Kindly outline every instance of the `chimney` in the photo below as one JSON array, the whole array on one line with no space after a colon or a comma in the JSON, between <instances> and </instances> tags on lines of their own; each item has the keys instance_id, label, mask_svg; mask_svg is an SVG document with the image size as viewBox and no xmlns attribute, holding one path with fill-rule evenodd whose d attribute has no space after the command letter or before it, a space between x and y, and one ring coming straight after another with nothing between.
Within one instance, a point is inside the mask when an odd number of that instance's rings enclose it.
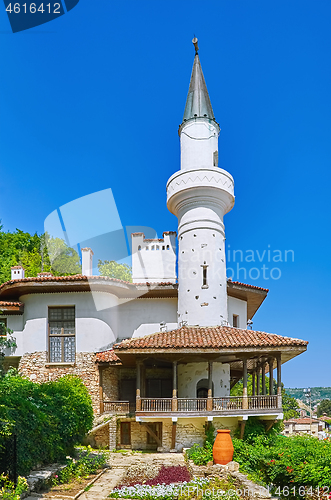
<instances>
[{"instance_id":1,"label":"chimney","mask_svg":"<svg viewBox=\"0 0 331 500\"><path fill-rule=\"evenodd\" d=\"M25 276L25 271L23 267L21 266L14 266L12 267L11 268L11 280L19 280L24 278Z\"/></svg>"},{"instance_id":2,"label":"chimney","mask_svg":"<svg viewBox=\"0 0 331 500\"><path fill-rule=\"evenodd\" d=\"M82 255L82 275L88 276L92 276L92 272L93 266L92 264L93 260L93 252L90 248L86 247L81 249Z\"/></svg>"}]
</instances>

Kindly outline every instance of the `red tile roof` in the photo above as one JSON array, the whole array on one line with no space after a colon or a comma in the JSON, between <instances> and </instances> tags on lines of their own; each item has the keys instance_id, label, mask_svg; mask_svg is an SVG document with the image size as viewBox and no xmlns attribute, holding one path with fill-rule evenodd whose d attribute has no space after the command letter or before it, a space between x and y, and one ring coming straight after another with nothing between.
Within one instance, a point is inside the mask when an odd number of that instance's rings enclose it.
<instances>
[{"instance_id":1,"label":"red tile roof","mask_svg":"<svg viewBox=\"0 0 331 500\"><path fill-rule=\"evenodd\" d=\"M0 287L0 289L6 285L11 284L23 283L32 282L50 282L54 281L58 282L73 281L81 281L100 280L113 282L122 283L134 286L139 285L151 285L156 286L175 285L171 282L147 283L149 282L135 283L129 282L118 279L112 278L105 276L88 276L77 274L79 275L63 276L47 276L27 277L27 278L11 280L2 284Z\"/></svg>"},{"instance_id":2,"label":"red tile roof","mask_svg":"<svg viewBox=\"0 0 331 500\"><path fill-rule=\"evenodd\" d=\"M229 280L229 283L236 284L234 285L239 285L250 288L264 291L269 292L269 289L264 288L253 285L243 283L236 281Z\"/></svg>"},{"instance_id":3,"label":"red tile roof","mask_svg":"<svg viewBox=\"0 0 331 500\"><path fill-rule=\"evenodd\" d=\"M117 364L121 364L121 361L115 353L113 349L111 349L109 350L97 353L96 356L96 362L98 363L107 362Z\"/></svg>"},{"instance_id":4,"label":"red tile roof","mask_svg":"<svg viewBox=\"0 0 331 500\"><path fill-rule=\"evenodd\" d=\"M0 301L0 308L3 307L17 306L20 307L24 305L22 302L3 301Z\"/></svg>"},{"instance_id":5,"label":"red tile roof","mask_svg":"<svg viewBox=\"0 0 331 500\"><path fill-rule=\"evenodd\" d=\"M224 326L216 326L214 327L182 327L178 329L167 332L161 332L149 335L144 337L128 339L114 345L115 351L123 351L129 349L139 349L192 348L209 348L213 349L224 348L256 347L301 346L306 346L309 342L301 340L258 331L246 330Z\"/></svg>"},{"instance_id":6,"label":"red tile roof","mask_svg":"<svg viewBox=\"0 0 331 500\"><path fill-rule=\"evenodd\" d=\"M287 423L306 424L310 424L310 419L309 417L307 418L292 418L286 421L284 421L285 425ZM312 419L312 423L318 423L319 421L319 419L313 418Z\"/></svg>"}]
</instances>

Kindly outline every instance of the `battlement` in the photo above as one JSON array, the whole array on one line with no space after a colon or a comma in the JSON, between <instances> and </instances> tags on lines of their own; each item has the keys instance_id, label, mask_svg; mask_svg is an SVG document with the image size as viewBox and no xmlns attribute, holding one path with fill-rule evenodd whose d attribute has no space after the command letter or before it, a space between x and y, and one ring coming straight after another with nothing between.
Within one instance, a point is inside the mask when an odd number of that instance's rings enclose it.
<instances>
[{"instance_id":1,"label":"battlement","mask_svg":"<svg viewBox=\"0 0 331 500\"><path fill-rule=\"evenodd\" d=\"M151 283L162 282L168 282L175 283L177 278L176 273L176 251L177 243L175 231L168 231L163 233L163 238L150 239L146 239L144 233L132 233L132 278L134 283L141 282L147 282Z\"/></svg>"}]
</instances>

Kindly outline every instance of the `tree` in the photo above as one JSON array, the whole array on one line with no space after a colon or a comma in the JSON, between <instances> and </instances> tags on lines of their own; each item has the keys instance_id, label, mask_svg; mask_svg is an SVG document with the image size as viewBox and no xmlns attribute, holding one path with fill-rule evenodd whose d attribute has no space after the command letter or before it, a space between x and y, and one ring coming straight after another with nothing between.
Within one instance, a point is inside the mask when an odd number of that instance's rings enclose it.
<instances>
[{"instance_id":1,"label":"tree","mask_svg":"<svg viewBox=\"0 0 331 500\"><path fill-rule=\"evenodd\" d=\"M101 276L106 276L128 282L132 282L132 269L129 265L125 264L119 264L114 261L106 261L108 260L103 261L99 260L98 264L98 268Z\"/></svg>"},{"instance_id":2,"label":"tree","mask_svg":"<svg viewBox=\"0 0 331 500\"><path fill-rule=\"evenodd\" d=\"M44 260L49 263L53 273L57 276L73 275L81 273L81 269L80 260L78 253L72 248L67 245L64 240L57 238L52 238L47 235L45 237L47 248L47 253L43 252Z\"/></svg>"},{"instance_id":3,"label":"tree","mask_svg":"<svg viewBox=\"0 0 331 500\"><path fill-rule=\"evenodd\" d=\"M0 319L0 377L2 377L4 373L4 369L3 364L5 356L5 351L8 349L13 349L17 347L17 345L15 339L11 336L13 332L11 330L7 328L4 321Z\"/></svg>"},{"instance_id":4,"label":"tree","mask_svg":"<svg viewBox=\"0 0 331 500\"><path fill-rule=\"evenodd\" d=\"M321 416L325 413L327 416L331 416L331 400L327 399L326 399L322 401L321 402L318 406L317 411L317 416Z\"/></svg>"},{"instance_id":5,"label":"tree","mask_svg":"<svg viewBox=\"0 0 331 500\"><path fill-rule=\"evenodd\" d=\"M292 418L298 418L299 414L298 412L300 408L298 404L296 399L285 392L285 391L282 387L282 404L284 416L284 420L288 420Z\"/></svg>"},{"instance_id":6,"label":"tree","mask_svg":"<svg viewBox=\"0 0 331 500\"><path fill-rule=\"evenodd\" d=\"M62 275L72 275L81 273L80 259L77 251L67 245L64 240L57 238L52 238L46 234L39 235L36 233L32 235L17 229L13 232L7 232L3 231L3 226L0 220L0 284L10 280L11 278L11 266L20 265L25 268L25 277L35 277L39 273L43 271L48 271L57 276Z\"/></svg>"}]
</instances>

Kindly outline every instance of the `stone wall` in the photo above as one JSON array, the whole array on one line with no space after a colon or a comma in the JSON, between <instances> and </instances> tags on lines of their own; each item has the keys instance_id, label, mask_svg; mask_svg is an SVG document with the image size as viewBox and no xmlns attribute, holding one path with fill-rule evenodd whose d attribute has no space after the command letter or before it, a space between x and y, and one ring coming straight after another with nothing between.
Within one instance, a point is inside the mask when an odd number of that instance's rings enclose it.
<instances>
[{"instance_id":1,"label":"stone wall","mask_svg":"<svg viewBox=\"0 0 331 500\"><path fill-rule=\"evenodd\" d=\"M176 435L176 449L180 451L184 448L188 448L196 443L202 445L204 441L205 435L205 431L204 429L205 419L199 418L194 419L184 419L178 420L177 424Z\"/></svg>"},{"instance_id":2,"label":"stone wall","mask_svg":"<svg viewBox=\"0 0 331 500\"><path fill-rule=\"evenodd\" d=\"M97 448L109 448L109 424L103 427L97 431L93 433L94 434L90 436L93 438L92 445Z\"/></svg>"},{"instance_id":3,"label":"stone wall","mask_svg":"<svg viewBox=\"0 0 331 500\"><path fill-rule=\"evenodd\" d=\"M88 352L77 352L75 363L71 365L57 364L48 364L47 359L47 354L44 350L37 352L25 354L21 357L19 365L19 371L22 376L28 377L31 381L41 383L55 380L65 375L70 374L79 376L87 388L91 397L94 413L99 413L100 409L99 388L99 372L98 367L95 362L95 354Z\"/></svg>"},{"instance_id":4,"label":"stone wall","mask_svg":"<svg viewBox=\"0 0 331 500\"><path fill-rule=\"evenodd\" d=\"M118 447L122 448L123 446L121 442L120 429L120 422L131 422L131 448L137 450L143 450L150 449L151 445L147 444L147 432L145 426L135 421L135 418L122 418L117 421L116 443ZM163 451L170 451L171 447L172 423L170 419L163 420L159 419L156 421L161 422L162 420L162 445Z\"/></svg>"},{"instance_id":5,"label":"stone wall","mask_svg":"<svg viewBox=\"0 0 331 500\"><path fill-rule=\"evenodd\" d=\"M100 368L102 372L101 379L102 381L103 395L104 400L113 401L117 401L119 398L119 367L115 366L108 366L110 367Z\"/></svg>"}]
</instances>

